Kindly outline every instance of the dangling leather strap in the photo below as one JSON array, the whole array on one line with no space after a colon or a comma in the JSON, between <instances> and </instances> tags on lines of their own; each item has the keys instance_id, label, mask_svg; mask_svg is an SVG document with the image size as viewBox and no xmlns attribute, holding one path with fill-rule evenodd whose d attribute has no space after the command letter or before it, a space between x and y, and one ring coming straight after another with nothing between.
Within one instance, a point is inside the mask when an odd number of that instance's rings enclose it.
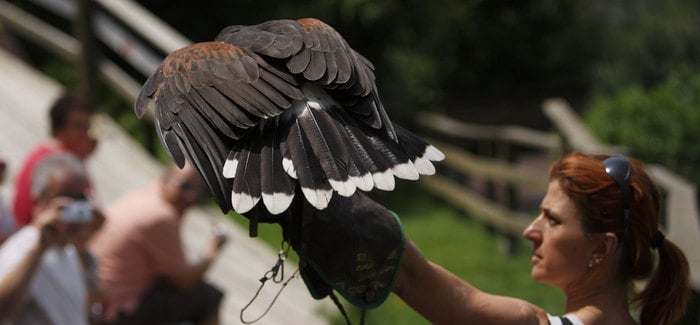
<instances>
[{"instance_id":1,"label":"dangling leather strap","mask_svg":"<svg viewBox=\"0 0 700 325\"><path fill-rule=\"evenodd\" d=\"M268 271L265 274L260 280L261 284L255 294L248 303L243 308L240 313L240 319L243 324L251 324L258 321L267 314L289 282L298 275L299 269L296 270L282 285L264 312L256 318L250 321L244 320L244 313L247 309L257 298L267 281L271 279L276 283L281 283L284 279L284 262L286 259L289 246L287 248L279 251L278 255L278 259L274 266Z\"/></svg>"}]
</instances>

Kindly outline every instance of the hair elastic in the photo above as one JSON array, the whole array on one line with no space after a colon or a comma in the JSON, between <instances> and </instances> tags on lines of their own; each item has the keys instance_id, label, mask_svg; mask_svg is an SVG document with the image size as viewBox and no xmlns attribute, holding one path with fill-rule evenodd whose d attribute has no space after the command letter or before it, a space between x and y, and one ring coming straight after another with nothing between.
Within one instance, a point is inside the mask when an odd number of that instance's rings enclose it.
<instances>
[{"instance_id":1,"label":"hair elastic","mask_svg":"<svg viewBox=\"0 0 700 325\"><path fill-rule=\"evenodd\" d=\"M653 237L651 243L651 247L654 249L658 249L663 243L665 239L665 236L659 229Z\"/></svg>"}]
</instances>

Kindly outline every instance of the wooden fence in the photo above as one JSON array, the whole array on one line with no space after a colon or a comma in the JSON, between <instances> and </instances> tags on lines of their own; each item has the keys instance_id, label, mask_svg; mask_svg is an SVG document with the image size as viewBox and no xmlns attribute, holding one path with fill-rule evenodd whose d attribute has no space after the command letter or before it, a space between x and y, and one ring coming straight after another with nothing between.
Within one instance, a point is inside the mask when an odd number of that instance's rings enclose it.
<instances>
[{"instance_id":1,"label":"wooden fence","mask_svg":"<svg viewBox=\"0 0 700 325\"><path fill-rule=\"evenodd\" d=\"M440 164L441 170L437 175L421 179L421 184L430 191L443 198L465 213L483 222L497 233L503 235L505 253L511 254L517 249L523 230L535 214L536 207L523 201L521 196L540 197L545 193L547 186L546 168L524 167L518 161L525 155L537 155L547 157L555 157L560 155L562 146L560 137L554 134L525 128L520 126L487 126L459 121L436 113L424 113L418 117L417 122L427 134L429 141L446 154L446 160Z\"/></svg>"}]
</instances>

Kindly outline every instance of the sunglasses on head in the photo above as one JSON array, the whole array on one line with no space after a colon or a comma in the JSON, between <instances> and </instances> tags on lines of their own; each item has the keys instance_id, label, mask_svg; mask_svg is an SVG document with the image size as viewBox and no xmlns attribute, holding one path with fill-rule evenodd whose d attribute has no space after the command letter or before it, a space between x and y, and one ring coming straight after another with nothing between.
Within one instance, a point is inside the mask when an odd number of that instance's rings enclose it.
<instances>
[{"instance_id":1,"label":"sunglasses on head","mask_svg":"<svg viewBox=\"0 0 700 325\"><path fill-rule=\"evenodd\" d=\"M622 193L622 198L624 218L624 231L619 243L618 246L622 245L628 229L630 204L630 187L631 167L631 163L628 157L621 155L613 155L604 160L603 163L606 173L616 182Z\"/></svg>"}]
</instances>

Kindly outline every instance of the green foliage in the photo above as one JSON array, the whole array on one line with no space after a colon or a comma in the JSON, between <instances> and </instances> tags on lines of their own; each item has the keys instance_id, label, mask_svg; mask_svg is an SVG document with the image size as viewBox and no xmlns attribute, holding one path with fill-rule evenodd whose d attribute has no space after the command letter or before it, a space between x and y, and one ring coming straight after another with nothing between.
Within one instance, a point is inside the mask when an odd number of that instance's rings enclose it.
<instances>
[{"instance_id":1,"label":"green foliage","mask_svg":"<svg viewBox=\"0 0 700 325\"><path fill-rule=\"evenodd\" d=\"M510 102L519 106L532 102L537 110L542 96L552 94L581 96L590 81L590 71L599 56L598 48L601 40L600 24L586 0L532 0L513 2L496 2L469 0L409 1L387 0L342 0L265 2L248 0L235 2L175 0L171 1L139 0L147 7L194 41L210 40L226 25L255 24L269 19L315 17L328 22L348 40L349 44L373 62L377 70L378 86L385 106L394 120L404 122L411 119L415 111L437 109L459 116L488 114L488 109L477 112L469 108L478 102L481 107L494 103ZM205 23L192 17L207 17Z\"/></svg>"},{"instance_id":2,"label":"green foliage","mask_svg":"<svg viewBox=\"0 0 700 325\"><path fill-rule=\"evenodd\" d=\"M674 64L682 62L696 67L700 62L699 10L696 1L640 1L532 0L509 2L466 0L409 1L387 0L315 0L271 2L246 0L233 2L175 0L171 1L139 0L147 7L194 41L210 40L224 26L235 24L255 24L269 19L315 17L330 23L348 40L349 44L373 62L376 68L381 98L392 119L403 124L411 122L416 111L436 110L474 122L497 124L516 124L543 128L549 125L540 112L541 99L552 96L565 97L577 107L582 107L593 93L609 94L632 83L649 87L665 79ZM504 107L514 114L500 114L493 106ZM193 17L207 17L205 21Z\"/></svg>"},{"instance_id":3,"label":"green foliage","mask_svg":"<svg viewBox=\"0 0 700 325\"><path fill-rule=\"evenodd\" d=\"M622 1L610 6L609 11L600 13L606 15L606 26L604 30L601 57L595 68L594 91L608 93L635 84L649 87L664 81L678 64L683 63L697 66L700 61L700 33L698 33L698 23L700 16L696 1L684 0L680 1Z\"/></svg>"},{"instance_id":4,"label":"green foliage","mask_svg":"<svg viewBox=\"0 0 700 325\"><path fill-rule=\"evenodd\" d=\"M646 161L662 164L700 185L700 171L696 168L700 162L700 142L696 141L700 130L700 72L681 67L661 84L648 90L638 86L631 86L623 89L614 95L601 97L593 103L584 116L586 122L594 132L606 142L630 147L633 155Z\"/></svg>"}]
</instances>

